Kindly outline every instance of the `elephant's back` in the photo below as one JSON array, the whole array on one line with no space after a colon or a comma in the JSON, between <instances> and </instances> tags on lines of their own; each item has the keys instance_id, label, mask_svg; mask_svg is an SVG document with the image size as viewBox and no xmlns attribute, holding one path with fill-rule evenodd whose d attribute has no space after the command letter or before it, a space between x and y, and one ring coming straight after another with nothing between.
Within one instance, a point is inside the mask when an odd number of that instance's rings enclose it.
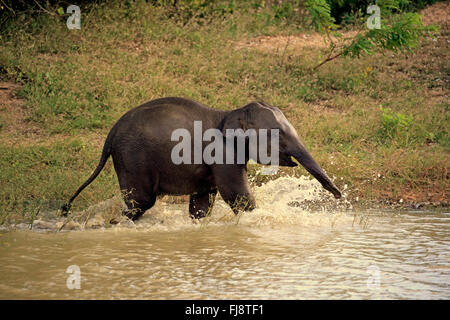
<instances>
[{"instance_id":1,"label":"elephant's back","mask_svg":"<svg viewBox=\"0 0 450 320\"><path fill-rule=\"evenodd\" d=\"M158 134L164 134L168 130L172 131L179 128L192 129L194 121L201 121L207 127L216 127L220 123L222 111L211 108L193 100L177 97L167 97L153 100L145 103L129 111L122 116L116 124L115 129L119 131L136 132L147 132L152 131Z\"/></svg>"},{"instance_id":2,"label":"elephant's back","mask_svg":"<svg viewBox=\"0 0 450 320\"><path fill-rule=\"evenodd\" d=\"M137 115L146 117L159 115L168 118L182 114L189 117L202 116L207 114L220 113L221 111L212 108L190 99L178 97L167 97L163 98L160 98L149 101L127 112L124 116L128 115L131 116Z\"/></svg>"},{"instance_id":3,"label":"elephant's back","mask_svg":"<svg viewBox=\"0 0 450 320\"><path fill-rule=\"evenodd\" d=\"M111 131L111 143L112 155L116 169L132 172L141 177L157 175L161 177L158 188L160 192L171 194L186 194L201 189L205 183L209 185L209 177L211 173L204 164L184 164L176 165L172 159L172 151L179 141L172 141L172 135L176 129L186 129L190 134L189 138L194 139L194 121L201 121L203 131L208 128L217 127L223 117L222 112L205 106L192 100L180 98L163 98L148 102L127 112L116 124ZM191 148L193 148L193 141L189 141Z\"/></svg>"},{"instance_id":4,"label":"elephant's back","mask_svg":"<svg viewBox=\"0 0 450 320\"><path fill-rule=\"evenodd\" d=\"M133 110L149 108L161 106L180 108L184 108L192 110L198 109L214 111L214 109L202 104L201 103L191 99L180 97L162 97L164 98L159 98L146 102L139 106L133 109Z\"/></svg>"}]
</instances>

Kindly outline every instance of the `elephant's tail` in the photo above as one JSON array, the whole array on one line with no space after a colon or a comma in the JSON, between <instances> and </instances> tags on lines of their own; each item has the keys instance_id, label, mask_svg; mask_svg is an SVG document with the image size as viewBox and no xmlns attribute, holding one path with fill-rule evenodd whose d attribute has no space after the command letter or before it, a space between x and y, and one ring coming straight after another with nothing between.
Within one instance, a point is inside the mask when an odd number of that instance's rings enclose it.
<instances>
[{"instance_id":1,"label":"elephant's tail","mask_svg":"<svg viewBox=\"0 0 450 320\"><path fill-rule=\"evenodd\" d=\"M94 171L91 175L78 189L66 204L64 204L61 208L61 212L63 216L67 216L67 215L71 208L72 203L77 196L97 177L104 167L108 159L111 154L111 148L110 137L108 136L104 145L101 157L98 165Z\"/></svg>"}]
</instances>

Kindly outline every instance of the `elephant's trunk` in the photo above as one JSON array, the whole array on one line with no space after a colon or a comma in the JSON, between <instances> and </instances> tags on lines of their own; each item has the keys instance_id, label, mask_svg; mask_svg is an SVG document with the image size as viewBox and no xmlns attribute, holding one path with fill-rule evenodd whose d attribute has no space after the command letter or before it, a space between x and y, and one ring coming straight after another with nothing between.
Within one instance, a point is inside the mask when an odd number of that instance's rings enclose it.
<instances>
[{"instance_id":1,"label":"elephant's trunk","mask_svg":"<svg viewBox=\"0 0 450 320\"><path fill-rule=\"evenodd\" d=\"M336 199L341 198L341 193L337 187L334 184L323 170L312 157L303 145L301 144L297 151L292 154L293 157L311 174L321 183L324 188L332 193Z\"/></svg>"}]
</instances>

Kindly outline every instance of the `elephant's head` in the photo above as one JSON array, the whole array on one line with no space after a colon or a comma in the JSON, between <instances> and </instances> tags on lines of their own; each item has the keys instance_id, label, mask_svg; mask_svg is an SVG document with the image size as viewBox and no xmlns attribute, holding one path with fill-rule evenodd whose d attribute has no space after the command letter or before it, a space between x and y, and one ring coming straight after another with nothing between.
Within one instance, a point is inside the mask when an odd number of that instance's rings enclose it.
<instances>
[{"instance_id":1,"label":"elephant's head","mask_svg":"<svg viewBox=\"0 0 450 320\"><path fill-rule=\"evenodd\" d=\"M241 129L245 131L249 129L253 129L258 133L260 129L278 129L279 135L279 144L278 148L279 156L279 165L293 167L298 166L295 162L291 160L291 157L295 158L299 163L321 183L324 188L332 193L337 198L341 198L341 193L323 170L312 157L300 140L296 131L279 109L262 102L253 102L241 108L232 111L226 115L222 123L222 132L226 135L226 129ZM277 149L271 148L269 142L268 148L270 152ZM259 159L253 159L260 163Z\"/></svg>"}]
</instances>

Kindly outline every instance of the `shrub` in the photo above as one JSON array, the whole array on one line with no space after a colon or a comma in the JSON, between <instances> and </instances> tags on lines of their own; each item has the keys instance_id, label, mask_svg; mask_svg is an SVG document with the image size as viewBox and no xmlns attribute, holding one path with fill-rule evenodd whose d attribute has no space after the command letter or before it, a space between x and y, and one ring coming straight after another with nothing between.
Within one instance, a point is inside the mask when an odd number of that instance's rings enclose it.
<instances>
[{"instance_id":1,"label":"shrub","mask_svg":"<svg viewBox=\"0 0 450 320\"><path fill-rule=\"evenodd\" d=\"M394 112L389 108L385 108L381 107L381 127L379 131L379 137L381 138L382 142L386 142L388 139L391 140L396 136L400 134L407 133L411 127L412 123L412 116Z\"/></svg>"}]
</instances>

